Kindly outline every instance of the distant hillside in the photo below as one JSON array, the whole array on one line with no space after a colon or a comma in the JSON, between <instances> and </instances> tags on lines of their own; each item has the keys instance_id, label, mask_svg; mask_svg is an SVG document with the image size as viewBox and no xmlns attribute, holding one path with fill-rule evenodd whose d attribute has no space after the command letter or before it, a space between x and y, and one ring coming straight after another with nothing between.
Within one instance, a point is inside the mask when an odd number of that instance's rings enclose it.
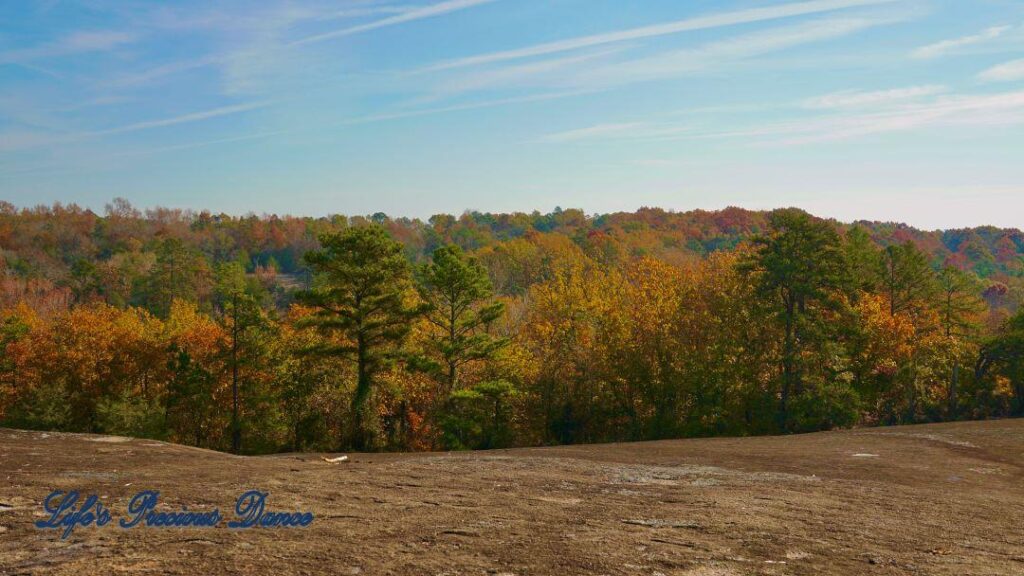
<instances>
[{"instance_id":1,"label":"distant hillside","mask_svg":"<svg viewBox=\"0 0 1024 576\"><path fill-rule=\"evenodd\" d=\"M513 240L540 235L566 238L595 260L614 263L645 254L678 264L718 250L730 249L764 230L768 212L731 207L723 210L675 212L656 208L591 216L578 209L559 209L547 214L465 212L459 216L440 214L427 219L392 218L382 213L367 216L318 218L252 214L243 216L161 208L140 211L118 198L101 214L72 205L42 206L20 210L8 203L0 203L0 255L5 277L48 282L71 288L89 281L99 263L128 273L131 267L147 268L159 243L173 239L204 255L209 262L241 261L251 273L285 273L288 286L303 277L302 254L316 246L318 233L370 220L384 224L396 238L406 245L410 259L420 261L439 245L452 242L472 251L490 252ZM933 258L935 265L951 264L994 284L997 292L1020 283L1024 272L1024 231L987 226L943 231L923 231L904 224L876 222L834 223L841 230L861 225L879 246L912 241Z\"/></svg>"}]
</instances>

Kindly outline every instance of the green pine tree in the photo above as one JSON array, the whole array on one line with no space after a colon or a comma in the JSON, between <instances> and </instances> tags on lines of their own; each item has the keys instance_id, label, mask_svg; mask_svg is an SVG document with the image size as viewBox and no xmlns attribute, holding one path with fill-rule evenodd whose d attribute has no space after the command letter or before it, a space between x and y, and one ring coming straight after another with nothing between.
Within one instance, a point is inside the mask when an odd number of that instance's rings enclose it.
<instances>
[{"instance_id":1,"label":"green pine tree","mask_svg":"<svg viewBox=\"0 0 1024 576\"><path fill-rule=\"evenodd\" d=\"M299 293L298 300L317 310L308 320L309 324L341 337L339 343L310 350L317 354L354 358L357 366L357 381L351 404L351 425L349 442L356 450L373 448L372 436L369 426L369 404L374 388L374 378L394 357L409 331L411 319L422 310L407 303L412 286L410 265L402 253L402 245L391 238L380 225L370 225L351 228L336 234L327 234L320 237L321 248L307 253L304 258L315 275L313 289Z\"/></svg>"},{"instance_id":2,"label":"green pine tree","mask_svg":"<svg viewBox=\"0 0 1024 576\"><path fill-rule=\"evenodd\" d=\"M486 329L504 312L504 303L493 301L493 288L486 270L476 259L465 255L457 245L447 245L433 251L432 262L423 266L418 272L420 293L427 305L427 319L436 328L438 337L430 340L429 345L442 360L444 371L442 378L445 388L438 397L444 398L458 387L461 367L470 362L491 358L508 340L490 335Z\"/></svg>"},{"instance_id":3,"label":"green pine tree","mask_svg":"<svg viewBox=\"0 0 1024 576\"><path fill-rule=\"evenodd\" d=\"M783 339L781 343L781 385L778 416L780 429L788 428L790 423L790 396L802 394L804 387L806 362L804 352L815 342L827 341L830 327L824 322L822 311L840 306L835 294L848 284L839 235L831 223L817 219L796 208L774 211L769 218L769 234L753 239L755 251L741 263L740 268L753 282L756 290L769 307L769 317L781 324Z\"/></svg>"}]
</instances>

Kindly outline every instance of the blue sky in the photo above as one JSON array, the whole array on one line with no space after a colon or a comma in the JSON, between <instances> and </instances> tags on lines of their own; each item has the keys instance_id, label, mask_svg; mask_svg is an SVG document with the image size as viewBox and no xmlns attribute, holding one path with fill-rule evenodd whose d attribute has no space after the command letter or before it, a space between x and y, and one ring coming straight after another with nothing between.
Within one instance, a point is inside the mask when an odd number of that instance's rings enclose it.
<instances>
[{"instance_id":1,"label":"blue sky","mask_svg":"<svg viewBox=\"0 0 1024 576\"><path fill-rule=\"evenodd\" d=\"M116 195L143 207L162 205L239 213L358 214L377 212L424 217L440 212L549 210L560 205L596 213L658 206L669 209L799 206L825 216L903 221L929 228L990 224L1024 227L1024 3L1019 0L690 0L404 0L185 2L42 0L0 3L0 198L21 206L58 201L100 209Z\"/></svg>"}]
</instances>

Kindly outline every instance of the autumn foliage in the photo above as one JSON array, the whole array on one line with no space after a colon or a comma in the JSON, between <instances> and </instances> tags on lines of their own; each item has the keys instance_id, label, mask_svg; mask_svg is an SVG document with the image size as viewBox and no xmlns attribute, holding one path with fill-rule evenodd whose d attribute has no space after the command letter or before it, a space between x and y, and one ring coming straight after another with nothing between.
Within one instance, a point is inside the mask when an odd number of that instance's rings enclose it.
<instances>
[{"instance_id":1,"label":"autumn foliage","mask_svg":"<svg viewBox=\"0 0 1024 576\"><path fill-rule=\"evenodd\" d=\"M219 215L159 209L142 213L119 199L102 216L70 205L19 210L0 204L0 424L11 427L133 435L228 450L237 432L243 453L346 448L420 450L813 431L838 427L1021 415L1024 411L1024 321L1019 311L1024 235L990 228L926 233L896 224L825 222L797 210L672 213L654 209L592 217L572 209L550 213L438 215L425 222L384 216L312 218Z\"/></svg>"}]
</instances>

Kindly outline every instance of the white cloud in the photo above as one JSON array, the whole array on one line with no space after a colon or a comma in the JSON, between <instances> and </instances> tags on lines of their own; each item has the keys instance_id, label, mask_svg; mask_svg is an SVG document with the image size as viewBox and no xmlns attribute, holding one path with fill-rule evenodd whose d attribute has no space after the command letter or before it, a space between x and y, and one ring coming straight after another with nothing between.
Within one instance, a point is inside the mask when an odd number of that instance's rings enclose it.
<instances>
[{"instance_id":1,"label":"white cloud","mask_svg":"<svg viewBox=\"0 0 1024 576\"><path fill-rule=\"evenodd\" d=\"M22 63L35 60L66 56L84 53L108 51L137 40L137 35L133 33L114 31L81 31L69 35L50 43L32 48L13 49L0 53L0 63Z\"/></svg>"},{"instance_id":2,"label":"white cloud","mask_svg":"<svg viewBox=\"0 0 1024 576\"><path fill-rule=\"evenodd\" d=\"M582 95L593 93L595 91L583 90L553 92L473 102L441 107L418 109L371 115L348 119L339 124L348 125L361 124L453 112L481 109L520 103L538 102Z\"/></svg>"},{"instance_id":3,"label":"white cloud","mask_svg":"<svg viewBox=\"0 0 1024 576\"><path fill-rule=\"evenodd\" d=\"M413 11L418 8L414 6L394 5L379 5L377 6L351 7L339 10L323 15L319 19L323 20L353 18L385 14L401 14Z\"/></svg>"},{"instance_id":4,"label":"white cloud","mask_svg":"<svg viewBox=\"0 0 1024 576\"><path fill-rule=\"evenodd\" d=\"M151 18L155 26L171 30L195 30L221 33L230 39L229 49L185 60L174 61L117 77L103 83L103 88L119 88L142 85L161 78L212 66L221 68L226 93L235 94L246 92L262 77L301 69L294 66L294 58L285 52L292 47L314 43L453 12L497 0L450 0L433 5L418 7L362 3L331 11L298 7L290 3L250 9L241 14L216 10L205 13L178 13L165 8ZM393 14L385 18L288 42L282 37L298 23L361 17L376 14Z\"/></svg>"},{"instance_id":5,"label":"white cloud","mask_svg":"<svg viewBox=\"0 0 1024 576\"><path fill-rule=\"evenodd\" d=\"M854 108L916 99L941 93L947 90L946 86L936 85L924 85L878 91L842 91L807 99L802 102L803 107L813 109L829 109Z\"/></svg>"},{"instance_id":6,"label":"white cloud","mask_svg":"<svg viewBox=\"0 0 1024 576\"><path fill-rule=\"evenodd\" d=\"M1018 59L998 65L981 72L978 76L979 79L987 81L1012 81L1024 79L1024 59Z\"/></svg>"},{"instance_id":7,"label":"white cloud","mask_svg":"<svg viewBox=\"0 0 1024 576\"><path fill-rule=\"evenodd\" d=\"M1010 29L1010 26L995 26L987 29L977 34L942 41L917 48L911 52L911 57L918 59L927 59L936 58L954 52L963 47L977 44L989 41L997 38Z\"/></svg>"},{"instance_id":8,"label":"white cloud","mask_svg":"<svg viewBox=\"0 0 1024 576\"><path fill-rule=\"evenodd\" d=\"M166 63L140 72L124 75L104 83L104 87L108 88L112 87L116 88L141 85L163 77L205 67L206 66L225 62L229 57L212 55L190 60L185 60Z\"/></svg>"},{"instance_id":9,"label":"white cloud","mask_svg":"<svg viewBox=\"0 0 1024 576\"><path fill-rule=\"evenodd\" d=\"M692 128L684 125L662 124L654 124L647 122L631 122L627 123L608 123L560 132L552 133L541 137L539 141L558 143L588 141L619 140L655 140L691 132Z\"/></svg>"},{"instance_id":10,"label":"white cloud","mask_svg":"<svg viewBox=\"0 0 1024 576\"><path fill-rule=\"evenodd\" d=\"M164 152L184 150L229 143L262 139L281 135L287 132L283 130L275 130L217 139L184 143L156 148L137 150L133 150L126 152L112 155L112 157L141 156L155 154Z\"/></svg>"},{"instance_id":11,"label":"white cloud","mask_svg":"<svg viewBox=\"0 0 1024 576\"><path fill-rule=\"evenodd\" d=\"M724 65L806 44L837 38L893 22L887 19L847 18L819 20L747 34L705 45L698 48L669 51L585 70L570 80L578 85L591 87L600 86L604 87L671 78L716 69Z\"/></svg>"},{"instance_id":12,"label":"white cloud","mask_svg":"<svg viewBox=\"0 0 1024 576\"><path fill-rule=\"evenodd\" d=\"M930 102L900 105L880 111L837 115L771 124L746 130L702 134L701 137L724 138L765 138L776 144L802 144L850 139L869 135L913 130L936 126L1004 126L1024 122L1024 90L1008 93L953 95L939 97Z\"/></svg>"},{"instance_id":13,"label":"white cloud","mask_svg":"<svg viewBox=\"0 0 1024 576\"><path fill-rule=\"evenodd\" d=\"M303 45L353 35L367 31L437 16L496 1L494 0L448 0L439 3L400 13L396 15L371 22L342 29L306 37L292 42L291 45Z\"/></svg>"},{"instance_id":14,"label":"white cloud","mask_svg":"<svg viewBox=\"0 0 1024 576\"><path fill-rule=\"evenodd\" d=\"M630 132L637 128L644 126L644 123L636 122L628 123L613 123L601 124L588 127L549 134L542 137L541 140L551 142L564 142L591 139L596 137L619 136L626 132Z\"/></svg>"},{"instance_id":15,"label":"white cloud","mask_svg":"<svg viewBox=\"0 0 1024 576\"><path fill-rule=\"evenodd\" d=\"M617 49L606 49L606 50L519 64L500 67L449 78L444 78L434 90L431 98L475 91L513 87L522 89L528 86L560 84L566 76L568 68L603 57L618 51Z\"/></svg>"},{"instance_id":16,"label":"white cloud","mask_svg":"<svg viewBox=\"0 0 1024 576\"><path fill-rule=\"evenodd\" d=\"M546 43L517 49L461 58L426 67L423 71L432 71L505 61L574 50L606 44L654 37L685 32L793 17L862 6L890 3L897 0L813 0L809 1L709 15L649 26L581 37Z\"/></svg>"},{"instance_id":17,"label":"white cloud","mask_svg":"<svg viewBox=\"0 0 1024 576\"><path fill-rule=\"evenodd\" d=\"M624 46L608 47L600 51L593 51L477 70L454 71L441 77L426 99L477 90L507 88L521 89L536 88L599 91L639 82L661 80L702 73L719 73L722 68L742 61L810 43L833 39L874 27L900 21L891 17L826 18L749 33L687 49L664 51L647 56L623 59L615 56L624 53Z\"/></svg>"},{"instance_id":18,"label":"white cloud","mask_svg":"<svg viewBox=\"0 0 1024 576\"><path fill-rule=\"evenodd\" d=\"M0 151L13 151L68 143L101 136L128 133L169 126L194 122L246 112L268 106L269 102L254 102L221 107L165 118L146 121L100 130L62 133L47 133L11 132L0 134Z\"/></svg>"},{"instance_id":19,"label":"white cloud","mask_svg":"<svg viewBox=\"0 0 1024 576\"><path fill-rule=\"evenodd\" d=\"M227 106L166 118L135 123L114 128L84 133L85 136L94 136L125 133L186 123L190 123L223 116L231 115L266 107L269 102L253 102L249 103Z\"/></svg>"}]
</instances>

